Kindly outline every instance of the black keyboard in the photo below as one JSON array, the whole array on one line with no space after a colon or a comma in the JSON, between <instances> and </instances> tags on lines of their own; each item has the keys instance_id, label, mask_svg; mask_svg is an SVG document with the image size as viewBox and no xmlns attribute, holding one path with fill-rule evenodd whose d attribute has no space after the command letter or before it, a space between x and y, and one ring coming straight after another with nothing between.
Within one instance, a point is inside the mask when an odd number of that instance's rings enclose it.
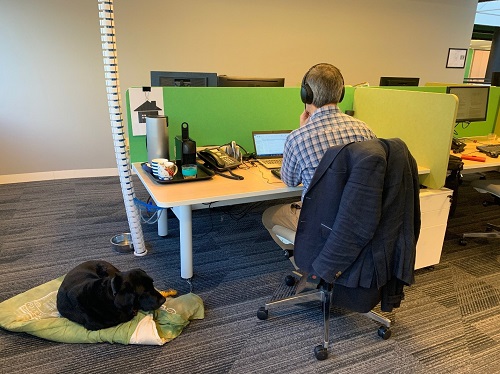
<instances>
[{"instance_id":1,"label":"black keyboard","mask_svg":"<svg viewBox=\"0 0 500 374\"><path fill-rule=\"evenodd\" d=\"M484 153L493 158L495 158L499 156L500 154L500 144L492 144L490 145L480 145L476 146L476 149L479 151Z\"/></svg>"},{"instance_id":2,"label":"black keyboard","mask_svg":"<svg viewBox=\"0 0 500 374\"><path fill-rule=\"evenodd\" d=\"M489 145L480 145L476 146L477 149L482 152L493 151L500 152L500 144L493 144Z\"/></svg>"}]
</instances>

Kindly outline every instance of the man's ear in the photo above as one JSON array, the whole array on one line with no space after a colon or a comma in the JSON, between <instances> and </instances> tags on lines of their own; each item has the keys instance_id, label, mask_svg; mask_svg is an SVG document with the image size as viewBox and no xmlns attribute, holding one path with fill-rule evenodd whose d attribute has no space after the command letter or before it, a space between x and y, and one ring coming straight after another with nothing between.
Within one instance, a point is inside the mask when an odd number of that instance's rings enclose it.
<instances>
[{"instance_id":1,"label":"man's ear","mask_svg":"<svg viewBox=\"0 0 500 374\"><path fill-rule=\"evenodd\" d=\"M121 274L122 273L116 273L114 277L111 280L111 288L114 296L120 291L123 284L123 278Z\"/></svg>"}]
</instances>

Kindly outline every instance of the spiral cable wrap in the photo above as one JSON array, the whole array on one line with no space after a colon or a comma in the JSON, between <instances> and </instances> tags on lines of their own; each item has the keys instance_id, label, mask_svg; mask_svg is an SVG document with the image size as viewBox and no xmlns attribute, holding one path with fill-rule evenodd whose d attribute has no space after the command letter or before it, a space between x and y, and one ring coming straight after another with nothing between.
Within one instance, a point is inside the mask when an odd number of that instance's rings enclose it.
<instances>
[{"instance_id":1,"label":"spiral cable wrap","mask_svg":"<svg viewBox=\"0 0 500 374\"><path fill-rule=\"evenodd\" d=\"M126 141L122 115L118 68L115 33L114 23L113 0L98 0L102 49L104 65L109 114L116 160L118 168L119 176L126 212L134 249L135 256L144 256L147 252L145 245L141 223L141 216L139 210L134 202L135 196L129 159L129 155Z\"/></svg>"}]
</instances>

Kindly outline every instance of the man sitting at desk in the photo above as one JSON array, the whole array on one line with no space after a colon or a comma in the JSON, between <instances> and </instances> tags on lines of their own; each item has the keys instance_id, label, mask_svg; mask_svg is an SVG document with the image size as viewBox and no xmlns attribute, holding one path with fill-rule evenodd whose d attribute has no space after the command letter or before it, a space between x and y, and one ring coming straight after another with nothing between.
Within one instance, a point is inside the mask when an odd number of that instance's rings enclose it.
<instances>
[{"instance_id":1,"label":"man sitting at desk","mask_svg":"<svg viewBox=\"0 0 500 374\"><path fill-rule=\"evenodd\" d=\"M296 186L302 183L304 187L303 197L310 183L316 169L326 150L332 146L376 138L375 134L371 131L365 123L341 112L337 104L342 100L344 93L344 81L341 72L333 64L321 63L311 67L302 80L301 91L301 98L306 107L300 118L300 127L290 133L285 143L281 173L281 179L288 186ZM284 244L272 231L272 226L281 225L296 232L301 205L301 201L290 204L282 204L268 208L263 214L262 221L264 225L278 245L285 250L293 249L293 245Z\"/></svg>"}]
</instances>

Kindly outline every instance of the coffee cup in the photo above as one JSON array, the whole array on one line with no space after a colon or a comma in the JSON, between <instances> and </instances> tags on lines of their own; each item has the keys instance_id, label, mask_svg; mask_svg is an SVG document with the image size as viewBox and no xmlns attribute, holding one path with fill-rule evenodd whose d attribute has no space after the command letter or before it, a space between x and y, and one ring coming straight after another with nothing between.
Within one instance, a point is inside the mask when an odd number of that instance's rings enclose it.
<instances>
[{"instance_id":1,"label":"coffee cup","mask_svg":"<svg viewBox=\"0 0 500 374\"><path fill-rule=\"evenodd\" d=\"M178 171L178 168L175 163L172 162L165 159L164 161L158 162L158 179L163 180L172 180L174 176Z\"/></svg>"},{"instance_id":2,"label":"coffee cup","mask_svg":"<svg viewBox=\"0 0 500 374\"><path fill-rule=\"evenodd\" d=\"M158 178L158 172L159 164L165 162L169 162L169 160L165 158L153 158L151 162L151 166L152 174L156 177Z\"/></svg>"}]
</instances>

